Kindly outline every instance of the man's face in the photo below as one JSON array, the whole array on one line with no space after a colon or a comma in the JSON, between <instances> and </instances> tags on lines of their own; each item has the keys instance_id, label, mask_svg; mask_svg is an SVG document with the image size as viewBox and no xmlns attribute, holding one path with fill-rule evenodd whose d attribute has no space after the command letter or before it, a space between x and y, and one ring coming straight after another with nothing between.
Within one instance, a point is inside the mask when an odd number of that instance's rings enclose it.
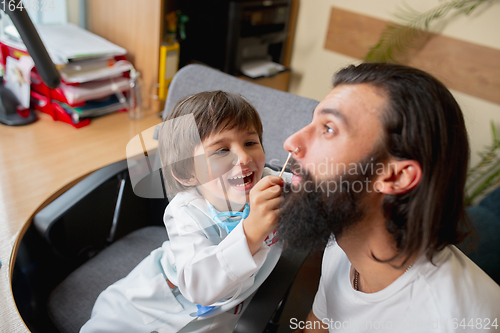
<instances>
[{"instance_id":1,"label":"man's face","mask_svg":"<svg viewBox=\"0 0 500 333\"><path fill-rule=\"evenodd\" d=\"M291 188L284 188L287 193L282 210L280 226L280 237L292 246L309 249L318 249L334 234L337 239L351 226L362 219L366 214L366 196L373 192L377 174L377 167L384 165L384 155L381 149L381 140L382 126L379 119L382 111L386 104L386 99L369 85L338 86L330 92L314 111L313 122L287 139L285 143L285 149L292 151L299 147L292 165L295 174Z\"/></svg>"},{"instance_id":2,"label":"man's face","mask_svg":"<svg viewBox=\"0 0 500 333\"><path fill-rule=\"evenodd\" d=\"M342 173L343 167L348 168L350 163L357 163L370 154L375 146L381 142L382 125L379 119L386 104L386 97L380 94L379 89L367 84L359 84L355 85L342 85L335 88L321 101L314 111L312 122L291 136L285 141L284 148L288 151L294 151L298 146L300 150L293 156L301 169L308 172L314 179L324 179L333 177Z\"/></svg>"}]
</instances>

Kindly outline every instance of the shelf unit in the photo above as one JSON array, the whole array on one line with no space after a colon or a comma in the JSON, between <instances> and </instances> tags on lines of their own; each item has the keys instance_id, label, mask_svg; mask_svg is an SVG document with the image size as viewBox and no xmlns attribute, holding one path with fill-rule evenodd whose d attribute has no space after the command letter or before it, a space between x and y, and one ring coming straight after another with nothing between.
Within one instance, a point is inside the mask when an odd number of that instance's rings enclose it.
<instances>
[{"instance_id":1,"label":"shelf unit","mask_svg":"<svg viewBox=\"0 0 500 333\"><path fill-rule=\"evenodd\" d=\"M147 93L150 97L147 102L153 111L158 112L162 110L164 102L155 98L158 94L160 48L164 32L165 16L167 12L174 10L177 2L183 0L174 0L170 1L160 0L87 0L87 29L92 32L128 50L127 57L141 73ZM288 90L290 72L284 72L273 77L254 80L248 78L244 79L280 90ZM297 14L300 0L293 0L288 40L286 47L284 65L289 68Z\"/></svg>"}]
</instances>

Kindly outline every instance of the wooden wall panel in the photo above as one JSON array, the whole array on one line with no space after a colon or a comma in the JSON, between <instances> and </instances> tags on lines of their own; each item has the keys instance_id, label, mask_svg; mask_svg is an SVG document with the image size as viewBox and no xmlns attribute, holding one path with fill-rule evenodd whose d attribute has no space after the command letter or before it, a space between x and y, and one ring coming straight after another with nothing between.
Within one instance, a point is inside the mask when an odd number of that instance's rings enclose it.
<instances>
[{"instance_id":1,"label":"wooden wall panel","mask_svg":"<svg viewBox=\"0 0 500 333\"><path fill-rule=\"evenodd\" d=\"M294 39L299 8L299 0L293 0L291 9L290 18L290 22L287 40L286 44L285 55L283 65L286 67L290 67ZM288 85L287 88L288 91Z\"/></svg>"},{"instance_id":2,"label":"wooden wall panel","mask_svg":"<svg viewBox=\"0 0 500 333\"><path fill-rule=\"evenodd\" d=\"M126 57L140 71L148 92L157 94L159 55L163 25L163 0L87 0L87 26L88 30L126 49L127 53ZM159 112L159 105L157 101L151 100L151 108Z\"/></svg>"},{"instance_id":3,"label":"wooden wall panel","mask_svg":"<svg viewBox=\"0 0 500 333\"><path fill-rule=\"evenodd\" d=\"M471 43L442 35L430 34L428 41L422 48L409 50L405 64L425 70L439 79L449 88L495 103L500 105L500 50ZM382 31L389 22L333 7L331 11L331 15L324 47L329 50L362 60L368 52L369 48L377 42Z\"/></svg>"}]
</instances>

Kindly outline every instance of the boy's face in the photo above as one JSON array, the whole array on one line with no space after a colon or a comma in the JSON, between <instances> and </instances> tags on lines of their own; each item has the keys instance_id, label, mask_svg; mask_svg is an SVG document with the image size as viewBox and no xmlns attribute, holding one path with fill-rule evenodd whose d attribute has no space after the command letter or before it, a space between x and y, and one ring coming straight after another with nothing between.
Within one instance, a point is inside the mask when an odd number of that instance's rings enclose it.
<instances>
[{"instance_id":1,"label":"boy's face","mask_svg":"<svg viewBox=\"0 0 500 333\"><path fill-rule=\"evenodd\" d=\"M219 211L240 211L249 199L249 192L261 178L265 162L265 155L258 134L253 128L247 131L234 128L213 134L204 140L201 145L196 148L194 154L194 175L198 184L197 188L204 197Z\"/></svg>"}]
</instances>

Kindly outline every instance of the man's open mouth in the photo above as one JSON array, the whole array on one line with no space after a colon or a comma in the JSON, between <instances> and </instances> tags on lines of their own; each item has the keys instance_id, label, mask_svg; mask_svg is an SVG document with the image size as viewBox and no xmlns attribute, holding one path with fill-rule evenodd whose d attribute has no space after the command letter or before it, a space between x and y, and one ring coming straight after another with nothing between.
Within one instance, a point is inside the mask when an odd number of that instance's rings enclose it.
<instances>
[{"instance_id":1,"label":"man's open mouth","mask_svg":"<svg viewBox=\"0 0 500 333\"><path fill-rule=\"evenodd\" d=\"M302 176L297 174L293 174L291 181L292 184L295 185L299 184L302 180Z\"/></svg>"},{"instance_id":2,"label":"man's open mouth","mask_svg":"<svg viewBox=\"0 0 500 333\"><path fill-rule=\"evenodd\" d=\"M253 182L254 173L255 172L251 171L236 177L230 178L228 178L228 180L229 184L236 187L243 187L248 185Z\"/></svg>"}]
</instances>

